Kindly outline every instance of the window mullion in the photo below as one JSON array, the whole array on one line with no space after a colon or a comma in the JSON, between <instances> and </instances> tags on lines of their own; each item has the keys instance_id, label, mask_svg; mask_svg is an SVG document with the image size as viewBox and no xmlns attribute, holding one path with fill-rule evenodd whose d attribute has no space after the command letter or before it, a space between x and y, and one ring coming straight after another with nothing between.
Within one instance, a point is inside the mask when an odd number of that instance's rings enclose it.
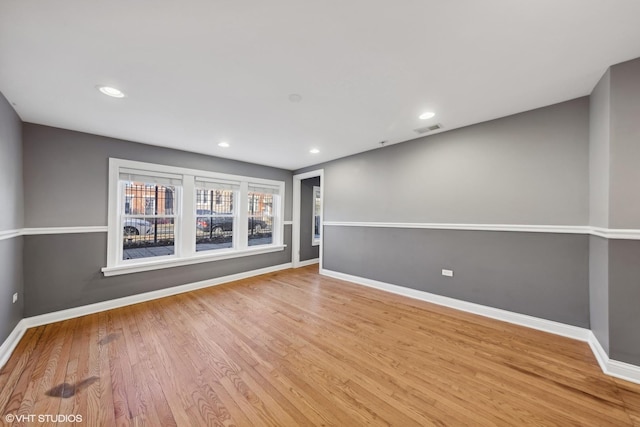
<instances>
[{"instance_id":1,"label":"window mullion","mask_svg":"<svg viewBox=\"0 0 640 427\"><path fill-rule=\"evenodd\" d=\"M240 183L238 210L236 217L237 224L235 229L239 230L235 236L237 238L235 242L236 248L240 250L248 248L248 226L249 222L248 215L249 206L248 199L248 183L244 181Z\"/></svg>"},{"instance_id":2,"label":"window mullion","mask_svg":"<svg viewBox=\"0 0 640 427\"><path fill-rule=\"evenodd\" d=\"M196 219L195 214L196 208L196 196L194 175L183 175L183 188L181 202L178 207L180 211L179 217L181 218L180 223L180 234L179 238L180 242L180 256L185 257L194 256L196 247L195 243L196 239Z\"/></svg>"},{"instance_id":3,"label":"window mullion","mask_svg":"<svg viewBox=\"0 0 640 427\"><path fill-rule=\"evenodd\" d=\"M273 242L276 244L284 244L284 209L285 187L283 182L279 186L279 190L278 195L274 201L274 215L275 217L273 227L273 234L274 238Z\"/></svg>"},{"instance_id":4,"label":"window mullion","mask_svg":"<svg viewBox=\"0 0 640 427\"><path fill-rule=\"evenodd\" d=\"M123 202L125 186L123 182L118 182L117 189L117 195L116 200L117 200L115 213L116 217L115 224L116 229L114 235L118 235L113 241L113 242L116 249L114 262L117 262L122 259L123 253L123 249L122 245L123 239L123 227L124 219L121 213L123 209Z\"/></svg>"}]
</instances>

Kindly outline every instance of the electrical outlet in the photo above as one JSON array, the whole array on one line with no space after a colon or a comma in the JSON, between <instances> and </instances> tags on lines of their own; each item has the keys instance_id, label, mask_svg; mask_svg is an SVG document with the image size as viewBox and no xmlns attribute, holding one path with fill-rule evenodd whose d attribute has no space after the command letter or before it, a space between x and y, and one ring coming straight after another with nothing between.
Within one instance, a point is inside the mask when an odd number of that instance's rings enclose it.
<instances>
[{"instance_id":1,"label":"electrical outlet","mask_svg":"<svg viewBox=\"0 0 640 427\"><path fill-rule=\"evenodd\" d=\"M445 276L449 277L453 277L453 270L443 269L442 270L442 275Z\"/></svg>"},{"instance_id":2,"label":"electrical outlet","mask_svg":"<svg viewBox=\"0 0 640 427\"><path fill-rule=\"evenodd\" d=\"M18 299L18 293L14 293L13 296L13 303L16 303Z\"/></svg>"}]
</instances>

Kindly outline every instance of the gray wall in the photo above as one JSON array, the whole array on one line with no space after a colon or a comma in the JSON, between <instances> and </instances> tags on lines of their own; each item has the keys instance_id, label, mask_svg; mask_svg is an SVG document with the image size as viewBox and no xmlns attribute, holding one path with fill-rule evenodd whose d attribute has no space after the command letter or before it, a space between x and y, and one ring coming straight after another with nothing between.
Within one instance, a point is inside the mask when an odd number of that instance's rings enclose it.
<instances>
[{"instance_id":1,"label":"gray wall","mask_svg":"<svg viewBox=\"0 0 640 427\"><path fill-rule=\"evenodd\" d=\"M634 240L609 240L609 323L609 356L614 360L640 365L640 318L639 314L640 290L640 241Z\"/></svg>"},{"instance_id":2,"label":"gray wall","mask_svg":"<svg viewBox=\"0 0 640 427\"><path fill-rule=\"evenodd\" d=\"M610 161L610 74L608 70L596 86L590 97L590 136L589 181L590 196L589 213L590 217L589 224L592 226L608 228L609 224L609 189L610 181L609 177L610 169L609 165Z\"/></svg>"},{"instance_id":3,"label":"gray wall","mask_svg":"<svg viewBox=\"0 0 640 427\"><path fill-rule=\"evenodd\" d=\"M32 124L24 124L25 227L83 226L106 226L107 219L108 159L111 157L286 181L285 219L291 219L292 173L288 171L202 155ZM25 317L193 282L290 262L291 256L290 249L278 252L141 273L105 278L99 270L106 265L107 233L88 233L30 236L24 238L24 263ZM285 226L285 243L291 244L291 226Z\"/></svg>"},{"instance_id":4,"label":"gray wall","mask_svg":"<svg viewBox=\"0 0 640 427\"><path fill-rule=\"evenodd\" d=\"M609 225L610 149L610 73L608 69L594 89L590 97L589 167L590 198L589 211L589 222L590 226L607 228ZM609 243L607 239L591 236L590 241L589 274L590 315L591 329L605 351L609 352Z\"/></svg>"},{"instance_id":5,"label":"gray wall","mask_svg":"<svg viewBox=\"0 0 640 427\"><path fill-rule=\"evenodd\" d=\"M22 228L23 220L23 198L21 121L7 100L0 92L0 184L0 199L3 205L0 217L0 231L16 230ZM0 240L0 344L4 341L22 318L24 297L23 289L22 240L21 236ZM18 303L12 304L12 296L16 291L19 295Z\"/></svg>"},{"instance_id":6,"label":"gray wall","mask_svg":"<svg viewBox=\"0 0 640 427\"><path fill-rule=\"evenodd\" d=\"M17 237L8 239L0 240L0 346L23 317L25 297L23 285L23 237ZM16 303L12 303L12 295L17 292L20 297Z\"/></svg>"},{"instance_id":7,"label":"gray wall","mask_svg":"<svg viewBox=\"0 0 640 427\"><path fill-rule=\"evenodd\" d=\"M585 97L512 116L368 152L301 170L297 173L324 167L324 221L427 223L586 225L589 219L589 100ZM327 269L426 291L582 327L589 327L589 241L588 236L538 233L454 231L390 228L324 226L324 265ZM440 275L443 268L454 269L454 278L447 278Z\"/></svg>"},{"instance_id":8,"label":"gray wall","mask_svg":"<svg viewBox=\"0 0 640 427\"><path fill-rule=\"evenodd\" d=\"M428 222L449 223L572 225L588 224L589 124L589 100L585 97L544 108L375 150L308 168L295 173L325 167L325 221Z\"/></svg>"},{"instance_id":9,"label":"gray wall","mask_svg":"<svg viewBox=\"0 0 640 427\"><path fill-rule=\"evenodd\" d=\"M286 181L285 211L285 220L291 220L292 192L292 175L290 171L171 149L152 146L94 135L33 124L25 123L23 130L24 137L25 227L85 226L106 226L107 222L108 161L110 157L255 177Z\"/></svg>"},{"instance_id":10,"label":"gray wall","mask_svg":"<svg viewBox=\"0 0 640 427\"><path fill-rule=\"evenodd\" d=\"M611 122L610 181L610 206L609 219L611 228L621 228L640 229L640 199L639 195L640 170L640 59L623 63L611 67L611 102L610 106Z\"/></svg>"},{"instance_id":11,"label":"gray wall","mask_svg":"<svg viewBox=\"0 0 640 427\"><path fill-rule=\"evenodd\" d=\"M615 65L610 68L610 140L609 163L610 172L609 203L609 224L611 228L640 229L640 166L640 58L639 59ZM640 365L640 317L638 313L638 303L640 299L640 240L609 240L609 242L608 273L609 351L612 359L634 364Z\"/></svg>"},{"instance_id":12,"label":"gray wall","mask_svg":"<svg viewBox=\"0 0 640 427\"><path fill-rule=\"evenodd\" d=\"M611 66L596 86L590 98L590 226L632 229L640 229L640 199L638 189L640 178L640 102L640 59ZM590 311L591 329L611 359L640 365L640 317L637 309L640 293L640 241L610 239L590 237Z\"/></svg>"},{"instance_id":13,"label":"gray wall","mask_svg":"<svg viewBox=\"0 0 640 427\"><path fill-rule=\"evenodd\" d=\"M381 281L480 304L582 327L589 327L589 307L588 270L589 247L588 236L581 235L559 234L444 230L406 229L326 226L325 231L326 242L341 242L325 251L323 262L326 269ZM441 276L442 268L454 270L454 277Z\"/></svg>"},{"instance_id":14,"label":"gray wall","mask_svg":"<svg viewBox=\"0 0 640 427\"><path fill-rule=\"evenodd\" d=\"M0 231L17 229L22 228L23 220L23 189L22 166L22 132L20 119L4 96L0 92L0 183L0 197L3 207L0 217Z\"/></svg>"},{"instance_id":15,"label":"gray wall","mask_svg":"<svg viewBox=\"0 0 640 427\"><path fill-rule=\"evenodd\" d=\"M320 178L318 177L301 180L301 197L300 216L301 220L300 229L300 261L304 261L312 259L317 259L319 256L319 246L313 246L312 243L313 225L312 221L313 215L313 186L320 186Z\"/></svg>"},{"instance_id":16,"label":"gray wall","mask_svg":"<svg viewBox=\"0 0 640 427\"><path fill-rule=\"evenodd\" d=\"M26 305L25 312L26 317L171 287L291 262L291 227L285 227L285 243L288 247L285 251L218 261L117 276L104 277L100 270L106 263L107 233L95 233L25 236L24 248Z\"/></svg>"},{"instance_id":17,"label":"gray wall","mask_svg":"<svg viewBox=\"0 0 640 427\"><path fill-rule=\"evenodd\" d=\"M609 353L609 244L609 240L607 239L595 236L590 236L589 243L590 247L589 260L589 288L590 310L590 322L591 330L607 353Z\"/></svg>"}]
</instances>

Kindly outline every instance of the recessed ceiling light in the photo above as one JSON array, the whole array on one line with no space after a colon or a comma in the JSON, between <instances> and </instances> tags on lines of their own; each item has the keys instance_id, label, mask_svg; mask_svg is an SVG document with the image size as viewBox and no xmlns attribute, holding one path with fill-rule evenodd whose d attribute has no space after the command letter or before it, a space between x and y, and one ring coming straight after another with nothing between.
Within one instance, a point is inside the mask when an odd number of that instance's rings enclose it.
<instances>
[{"instance_id":1,"label":"recessed ceiling light","mask_svg":"<svg viewBox=\"0 0 640 427\"><path fill-rule=\"evenodd\" d=\"M319 149L315 148L314 148L310 150L310 153L313 154L317 154L321 151Z\"/></svg>"},{"instance_id":2,"label":"recessed ceiling light","mask_svg":"<svg viewBox=\"0 0 640 427\"><path fill-rule=\"evenodd\" d=\"M293 103L297 103L301 101L302 99L301 95L294 93L292 94L290 94L288 98L289 98L289 101Z\"/></svg>"},{"instance_id":3,"label":"recessed ceiling light","mask_svg":"<svg viewBox=\"0 0 640 427\"><path fill-rule=\"evenodd\" d=\"M218 146L223 148L227 148L231 145L227 142L223 142L225 141L218 143Z\"/></svg>"},{"instance_id":4,"label":"recessed ceiling light","mask_svg":"<svg viewBox=\"0 0 640 427\"><path fill-rule=\"evenodd\" d=\"M418 117L422 120L424 120L432 118L435 116L435 113L431 112L424 112Z\"/></svg>"},{"instance_id":5,"label":"recessed ceiling light","mask_svg":"<svg viewBox=\"0 0 640 427\"><path fill-rule=\"evenodd\" d=\"M125 94L121 91L119 89L107 86L97 86L98 90L102 93L109 96L116 98L121 98L125 97Z\"/></svg>"}]
</instances>

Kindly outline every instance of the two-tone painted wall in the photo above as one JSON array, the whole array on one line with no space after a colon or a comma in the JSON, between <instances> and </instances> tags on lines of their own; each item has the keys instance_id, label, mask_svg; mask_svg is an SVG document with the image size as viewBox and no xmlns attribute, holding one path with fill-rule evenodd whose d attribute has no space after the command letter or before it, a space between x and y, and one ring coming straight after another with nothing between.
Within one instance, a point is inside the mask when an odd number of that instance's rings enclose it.
<instances>
[{"instance_id":1,"label":"two-tone painted wall","mask_svg":"<svg viewBox=\"0 0 640 427\"><path fill-rule=\"evenodd\" d=\"M613 66L603 77L592 95L503 118L382 148L297 171L324 168L324 214L323 269L327 273L399 286L583 328L590 328L611 359L640 365L640 318L637 314L637 303L640 299L640 201L638 186L640 175L640 59ZM453 277L443 276L442 269L453 270Z\"/></svg>"},{"instance_id":2,"label":"two-tone painted wall","mask_svg":"<svg viewBox=\"0 0 640 427\"><path fill-rule=\"evenodd\" d=\"M0 216L0 345L6 340L23 316L23 304L24 300L22 256L23 252L23 238L18 234L23 225L23 194L21 121L4 96L0 93L0 199L2 206L2 212ZM17 302L13 304L13 296L16 292L18 296Z\"/></svg>"},{"instance_id":3,"label":"two-tone painted wall","mask_svg":"<svg viewBox=\"0 0 640 427\"><path fill-rule=\"evenodd\" d=\"M610 67L598 84L591 96L590 169L590 225L599 229L630 230L629 234L640 235L640 138L640 58ZM611 239L593 236L590 242L590 313L592 330L611 359L640 365L640 318L638 307L640 300L640 239Z\"/></svg>"},{"instance_id":4,"label":"two-tone painted wall","mask_svg":"<svg viewBox=\"0 0 640 427\"><path fill-rule=\"evenodd\" d=\"M24 316L28 317L56 311L230 275L290 263L291 225L285 225L285 250L271 253L111 277L104 277L100 269L106 266L107 248L107 214L108 162L110 157L284 181L286 186L285 203L285 221L291 221L292 172L285 170L109 138L78 132L25 123L23 128L24 178L25 185L24 206L24 284L25 299Z\"/></svg>"},{"instance_id":5,"label":"two-tone painted wall","mask_svg":"<svg viewBox=\"0 0 640 427\"><path fill-rule=\"evenodd\" d=\"M509 226L565 226L586 225L588 218L588 166L589 101L586 97L544 108L367 152L312 168L324 168L324 218L323 269L415 289L576 326L589 328L589 295L588 282L589 238L584 234L508 231ZM507 227L507 231L488 231L481 228L498 225ZM452 224L466 229L439 229L438 224ZM453 269L453 277L442 276L442 269Z\"/></svg>"}]
</instances>

